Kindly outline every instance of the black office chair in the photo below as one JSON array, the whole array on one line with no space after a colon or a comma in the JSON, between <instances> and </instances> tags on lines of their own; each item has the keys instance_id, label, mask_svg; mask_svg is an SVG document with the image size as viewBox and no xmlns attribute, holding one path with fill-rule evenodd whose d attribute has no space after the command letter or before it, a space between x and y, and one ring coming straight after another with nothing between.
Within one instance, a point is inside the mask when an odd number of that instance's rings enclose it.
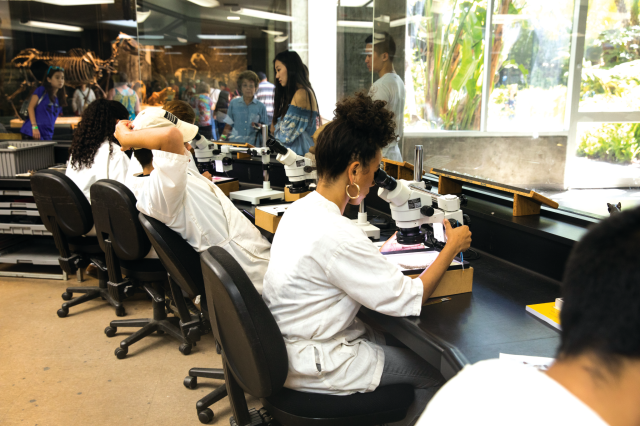
<instances>
[{"instance_id":1,"label":"black office chair","mask_svg":"<svg viewBox=\"0 0 640 426\"><path fill-rule=\"evenodd\" d=\"M378 387L374 392L340 396L299 392L283 387L288 373L288 359L284 341L276 321L246 274L234 258L222 248L212 247L201 254L202 267L212 329L222 348L222 355L227 389L237 425L250 424L251 418L244 396L243 391L260 399L271 416L285 426L312 425L375 425L403 420L414 398L413 386L407 385L395 385Z\"/></svg>"},{"instance_id":2,"label":"black office chair","mask_svg":"<svg viewBox=\"0 0 640 426\"><path fill-rule=\"evenodd\" d=\"M107 270L104 260L104 256L96 237L82 237L91 230L94 224L91 207L85 196L75 183L63 173L52 170L45 170L35 173L31 178L31 185L36 204L40 215L47 230L53 234L54 240L60 255L59 262L61 267L67 274L72 275L92 262L98 267L99 287L68 287L62 295L62 299L69 302L64 303L57 313L59 317L66 317L71 307L99 297L106 300L114 307L117 316L125 316L125 309L118 299L109 294L107 283ZM82 296L72 299L74 293L82 293Z\"/></svg>"},{"instance_id":3,"label":"black office chair","mask_svg":"<svg viewBox=\"0 0 640 426\"><path fill-rule=\"evenodd\" d=\"M167 276L180 321L179 325L185 338L184 343L180 346L180 350L183 354L188 355L202 335L208 333L210 329L207 311L207 303L204 296L204 286L199 258L199 254L177 233L158 220L140 213L139 218L145 232L167 272ZM197 313L190 299L194 299L197 295L201 295L201 312ZM187 303L191 305L194 316L190 311ZM187 294L188 300L183 296L183 292Z\"/></svg>"},{"instance_id":4,"label":"black office chair","mask_svg":"<svg viewBox=\"0 0 640 426\"><path fill-rule=\"evenodd\" d=\"M142 287L152 298L153 318L148 318L111 321L104 333L109 337L115 337L118 327L139 327L140 329L122 341L114 354L120 359L125 358L131 345L155 332L159 334L167 334L185 344L186 342L179 326L179 318L175 317L168 318L165 309L165 293L164 284L167 280L167 273L159 259L144 259L151 248L151 244L139 221L135 195L124 185L118 181L104 179L93 184L90 189L91 203L98 241L105 254L109 279L108 286L113 296L123 300L126 289L130 293L133 286L142 283Z\"/></svg>"}]
</instances>

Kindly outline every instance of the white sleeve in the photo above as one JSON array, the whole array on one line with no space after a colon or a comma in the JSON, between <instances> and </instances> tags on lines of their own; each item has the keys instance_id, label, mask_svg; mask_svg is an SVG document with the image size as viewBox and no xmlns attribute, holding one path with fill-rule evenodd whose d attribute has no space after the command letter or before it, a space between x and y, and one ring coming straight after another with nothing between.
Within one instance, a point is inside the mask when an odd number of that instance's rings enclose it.
<instances>
[{"instance_id":1,"label":"white sleeve","mask_svg":"<svg viewBox=\"0 0 640 426\"><path fill-rule=\"evenodd\" d=\"M109 163L109 178L117 181L123 183L125 183L129 167L129 163L130 161L126 154L120 150L118 146L114 144L113 149L112 157Z\"/></svg>"},{"instance_id":2,"label":"white sleeve","mask_svg":"<svg viewBox=\"0 0 640 426\"><path fill-rule=\"evenodd\" d=\"M96 97L94 91L91 89L89 89L89 94L87 99L87 103L90 103L96 100Z\"/></svg>"},{"instance_id":3,"label":"white sleeve","mask_svg":"<svg viewBox=\"0 0 640 426\"><path fill-rule=\"evenodd\" d=\"M158 150L153 150L153 163L154 169L148 178L142 179L149 179L145 193L139 196L137 206L138 210L145 214L152 216L166 223L173 219L182 205L185 194L187 181L187 169L189 160L187 156Z\"/></svg>"},{"instance_id":4,"label":"white sleeve","mask_svg":"<svg viewBox=\"0 0 640 426\"><path fill-rule=\"evenodd\" d=\"M329 260L326 270L327 276L332 284L346 292L352 298L368 308L390 316L419 316L421 310L423 291L422 281L418 278L412 279L402 274L398 267L387 260L372 243L364 244L360 241L353 241L341 244Z\"/></svg>"}]
</instances>

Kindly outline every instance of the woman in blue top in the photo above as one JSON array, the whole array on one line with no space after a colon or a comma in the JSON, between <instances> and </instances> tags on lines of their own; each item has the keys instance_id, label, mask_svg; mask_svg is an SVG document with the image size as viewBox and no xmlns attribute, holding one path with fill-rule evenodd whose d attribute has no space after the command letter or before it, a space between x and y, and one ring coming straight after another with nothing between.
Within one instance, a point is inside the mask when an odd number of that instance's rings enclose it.
<instances>
[{"instance_id":1,"label":"woman in blue top","mask_svg":"<svg viewBox=\"0 0 640 426\"><path fill-rule=\"evenodd\" d=\"M313 144L312 137L317 128L318 108L315 93L309 81L308 74L299 55L293 51L285 51L280 53L275 57L274 64L276 75L276 83L274 105L274 113L272 125L274 137L299 155L304 156Z\"/></svg>"},{"instance_id":2,"label":"woman in blue top","mask_svg":"<svg viewBox=\"0 0 640 426\"><path fill-rule=\"evenodd\" d=\"M67 105L64 87L65 82L64 73L64 69L60 67L49 67L46 73L41 86L36 89L33 93L28 108L28 113L29 117L22 126L21 133L26 136L38 140L53 140L54 125L58 116L62 114L62 107Z\"/></svg>"}]
</instances>

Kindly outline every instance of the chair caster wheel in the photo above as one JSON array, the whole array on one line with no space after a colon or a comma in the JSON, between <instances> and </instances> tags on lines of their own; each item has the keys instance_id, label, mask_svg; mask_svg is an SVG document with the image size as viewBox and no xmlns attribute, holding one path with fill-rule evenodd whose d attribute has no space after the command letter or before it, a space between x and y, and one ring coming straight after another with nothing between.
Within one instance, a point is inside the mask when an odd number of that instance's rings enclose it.
<instances>
[{"instance_id":1,"label":"chair caster wheel","mask_svg":"<svg viewBox=\"0 0 640 426\"><path fill-rule=\"evenodd\" d=\"M68 308L67 308L63 306L62 308L57 311L57 315L61 318L63 318L67 316L69 311Z\"/></svg>"},{"instance_id":2,"label":"chair caster wheel","mask_svg":"<svg viewBox=\"0 0 640 426\"><path fill-rule=\"evenodd\" d=\"M208 408L207 408L199 412L198 413L198 417L200 422L204 424L208 424L209 423L213 420L214 416L214 414L212 410Z\"/></svg>"},{"instance_id":3,"label":"chair caster wheel","mask_svg":"<svg viewBox=\"0 0 640 426\"><path fill-rule=\"evenodd\" d=\"M115 350L115 354L118 359L124 359L126 356L128 352L128 348L124 348L120 347Z\"/></svg>"},{"instance_id":4,"label":"chair caster wheel","mask_svg":"<svg viewBox=\"0 0 640 426\"><path fill-rule=\"evenodd\" d=\"M73 293L71 292L67 292L65 291L61 296L63 300L68 301L72 299L73 297Z\"/></svg>"},{"instance_id":5,"label":"chair caster wheel","mask_svg":"<svg viewBox=\"0 0 640 426\"><path fill-rule=\"evenodd\" d=\"M184 355L188 355L190 354L192 349L192 345L190 344L184 343L186 344L181 344L179 347L180 352Z\"/></svg>"},{"instance_id":6,"label":"chair caster wheel","mask_svg":"<svg viewBox=\"0 0 640 426\"><path fill-rule=\"evenodd\" d=\"M186 388L191 389L195 389L197 386L197 377L190 376L186 376L183 382L183 383Z\"/></svg>"},{"instance_id":7,"label":"chair caster wheel","mask_svg":"<svg viewBox=\"0 0 640 426\"><path fill-rule=\"evenodd\" d=\"M165 331L161 330L157 330L156 333L159 335L161 335L165 334Z\"/></svg>"},{"instance_id":8,"label":"chair caster wheel","mask_svg":"<svg viewBox=\"0 0 640 426\"><path fill-rule=\"evenodd\" d=\"M126 315L125 309L124 306L117 306L115 310L116 316L121 317Z\"/></svg>"},{"instance_id":9,"label":"chair caster wheel","mask_svg":"<svg viewBox=\"0 0 640 426\"><path fill-rule=\"evenodd\" d=\"M109 326L105 328L104 332L107 337L114 337L117 331L117 327L113 327Z\"/></svg>"}]
</instances>

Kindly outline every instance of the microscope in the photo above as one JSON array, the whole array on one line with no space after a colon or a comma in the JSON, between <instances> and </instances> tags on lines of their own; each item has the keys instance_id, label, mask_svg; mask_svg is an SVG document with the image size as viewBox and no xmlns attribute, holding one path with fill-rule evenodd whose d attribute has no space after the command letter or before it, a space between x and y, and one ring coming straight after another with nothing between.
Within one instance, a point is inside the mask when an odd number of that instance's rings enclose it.
<instances>
[{"instance_id":1,"label":"microscope","mask_svg":"<svg viewBox=\"0 0 640 426\"><path fill-rule=\"evenodd\" d=\"M303 194L313 189L308 185L317 181L317 175L316 168L312 163L311 159L298 155L292 150L287 148L280 142L273 138L268 138L267 145L270 149L277 154L276 160L284 165L285 173L291 184L287 187L290 194ZM285 192L285 201L290 201L286 199L286 193Z\"/></svg>"},{"instance_id":2,"label":"microscope","mask_svg":"<svg viewBox=\"0 0 640 426\"><path fill-rule=\"evenodd\" d=\"M398 244L411 245L423 243L428 246L441 249L446 242L446 237L443 224L444 219L448 220L453 228L470 223L469 216L463 214L461 209L467 202L465 195L440 195L431 191L421 178L423 166L422 161L422 145L417 145L415 153L414 181L396 180L381 169L374 174L374 181L380 186L378 196L390 204L391 214L398 228L397 237Z\"/></svg>"}]
</instances>

